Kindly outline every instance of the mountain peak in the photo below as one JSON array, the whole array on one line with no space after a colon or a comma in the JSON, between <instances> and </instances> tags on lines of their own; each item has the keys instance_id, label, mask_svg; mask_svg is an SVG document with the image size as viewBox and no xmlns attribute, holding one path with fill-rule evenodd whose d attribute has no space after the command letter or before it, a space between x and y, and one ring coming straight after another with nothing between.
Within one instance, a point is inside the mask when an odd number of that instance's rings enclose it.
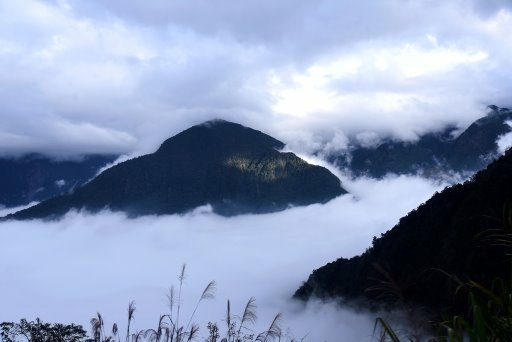
<instances>
[{"instance_id":1,"label":"mountain peak","mask_svg":"<svg viewBox=\"0 0 512 342\"><path fill-rule=\"evenodd\" d=\"M186 147L189 151L194 151L198 152L206 150L212 153L230 153L234 150L255 151L269 149L281 150L284 146L284 143L260 131L235 123L220 119L215 119L193 126L186 130L166 140L160 147L157 153L173 153L178 148Z\"/></svg>"},{"instance_id":2,"label":"mountain peak","mask_svg":"<svg viewBox=\"0 0 512 342\"><path fill-rule=\"evenodd\" d=\"M508 108L503 107L499 107L495 105L490 105L486 107L490 109L490 112L487 114L493 116L495 115L510 114L511 110Z\"/></svg>"},{"instance_id":3,"label":"mountain peak","mask_svg":"<svg viewBox=\"0 0 512 342\"><path fill-rule=\"evenodd\" d=\"M309 164L292 153L283 153L278 151L284 144L268 135L256 130L223 120L213 120L190 128L166 140L155 153L138 157L119 164L107 170L72 194L55 198L15 214L11 218L19 219L57 217L72 209L84 209L93 212L108 208L115 211L123 211L132 216L184 213L200 206L210 204L215 212L227 216L245 213L263 213L283 210L289 207L326 202L346 192L341 186L339 179L323 167Z\"/></svg>"},{"instance_id":4,"label":"mountain peak","mask_svg":"<svg viewBox=\"0 0 512 342\"><path fill-rule=\"evenodd\" d=\"M213 127L221 125L241 126L243 127L242 125L228 121L223 119L217 118L209 120L197 125L198 126Z\"/></svg>"}]
</instances>

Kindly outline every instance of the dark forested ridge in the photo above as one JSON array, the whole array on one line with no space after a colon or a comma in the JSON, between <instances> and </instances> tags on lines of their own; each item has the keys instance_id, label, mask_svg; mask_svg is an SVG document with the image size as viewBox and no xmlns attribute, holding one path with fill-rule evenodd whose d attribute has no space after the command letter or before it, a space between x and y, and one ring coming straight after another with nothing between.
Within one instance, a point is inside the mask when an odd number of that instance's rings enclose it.
<instances>
[{"instance_id":1,"label":"dark forested ridge","mask_svg":"<svg viewBox=\"0 0 512 342\"><path fill-rule=\"evenodd\" d=\"M421 136L418 141L408 142L388 140L374 147L352 146L346 154L329 156L329 160L343 169L347 169L355 176L365 175L378 178L383 177L388 173L405 174L419 174L430 177L437 177L441 174L448 172L475 172L484 168L499 155L496 141L501 136L512 131L511 127L505 122L512 119L512 111L506 108L499 108L495 106L490 106L490 113L474 122L458 136L454 136L455 127L449 127L442 131Z\"/></svg>"},{"instance_id":2,"label":"dark forested ridge","mask_svg":"<svg viewBox=\"0 0 512 342\"><path fill-rule=\"evenodd\" d=\"M95 176L101 168L114 161L118 156L102 155L87 155L75 160L57 160L38 154L30 154L17 158L0 157L0 204L9 207L24 205L34 201L41 201L59 195L67 193L76 187L80 186Z\"/></svg>"},{"instance_id":3,"label":"dark forested ridge","mask_svg":"<svg viewBox=\"0 0 512 342\"><path fill-rule=\"evenodd\" d=\"M323 203L345 192L338 178L323 167L311 165L291 153L284 153L276 151L285 145L281 142L258 131L230 122L215 120L188 129L165 141L156 152L123 162L105 171L86 185L77 189L71 194L54 198L9 216L16 219L59 217L73 208L97 211L106 208L116 211L123 211L133 216L149 214L164 214L183 213L202 205L211 204L215 212L225 215L232 215L244 213L262 213L282 210L291 205L306 205L314 203Z\"/></svg>"},{"instance_id":4,"label":"dark forested ridge","mask_svg":"<svg viewBox=\"0 0 512 342\"><path fill-rule=\"evenodd\" d=\"M512 192L512 153L510 149L506 154L475 175L471 181L447 188L407 215L393 228L373 241L373 245L363 254L349 259L341 258L314 271L295 294L296 298L307 299L313 295L321 297L336 297L348 299L360 299L374 303L385 302L390 303L399 299L434 309L450 307L463 307L465 303L459 303L453 298L455 284L447 274L453 275L464 281L470 279L488 286L494 278L510 279L510 244L503 244L503 237L510 240L510 220Z\"/></svg>"}]
</instances>

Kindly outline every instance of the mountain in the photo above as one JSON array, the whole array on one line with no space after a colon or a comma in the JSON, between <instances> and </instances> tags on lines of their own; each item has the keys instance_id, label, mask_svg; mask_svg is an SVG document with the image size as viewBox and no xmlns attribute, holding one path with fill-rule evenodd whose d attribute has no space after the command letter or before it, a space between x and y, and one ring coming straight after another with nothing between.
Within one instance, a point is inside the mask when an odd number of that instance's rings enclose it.
<instances>
[{"instance_id":1,"label":"mountain","mask_svg":"<svg viewBox=\"0 0 512 342\"><path fill-rule=\"evenodd\" d=\"M118 156L87 155L75 160L57 160L38 154L29 154L18 158L0 158L0 205L11 207L25 205L33 201L41 201L59 195L67 193L76 187L80 186L95 176L101 168L114 161Z\"/></svg>"},{"instance_id":2,"label":"mountain","mask_svg":"<svg viewBox=\"0 0 512 342\"><path fill-rule=\"evenodd\" d=\"M283 143L261 132L228 121L214 120L188 129L165 141L156 152L126 161L106 170L90 182L70 194L51 199L7 217L17 219L58 217L71 209L84 209L94 212L107 208L116 211L125 211L129 216L183 213L203 205L210 204L215 212L227 216L246 213L264 213L282 210L288 207L326 202L344 193L340 180L323 167L308 164L292 153L284 153L277 150L285 147Z\"/></svg>"},{"instance_id":3,"label":"mountain","mask_svg":"<svg viewBox=\"0 0 512 342\"><path fill-rule=\"evenodd\" d=\"M435 310L449 307L462 310L467 303L454 298L455 284L447 274L454 276L463 281L470 279L489 287L494 278L510 279L512 216L512 150L507 153L468 181L445 189L400 220L396 226L378 238L374 238L372 245L362 254L349 259L341 258L314 271L309 278L295 293L295 297L306 300L312 296L343 298L347 300L357 300L367 303L392 303L399 300Z\"/></svg>"},{"instance_id":4,"label":"mountain","mask_svg":"<svg viewBox=\"0 0 512 342\"><path fill-rule=\"evenodd\" d=\"M389 173L402 174L419 174L430 177L435 177L440 174L454 172L467 172L472 173L482 169L499 155L497 141L503 135L512 132L512 128L507 124L507 120L512 120L512 111L506 108L499 108L495 106L488 106L491 110L488 115L477 120L459 135L455 135L456 127L449 127L440 132L426 134L422 136L416 142L408 142L388 140L374 147L366 147L352 143L347 152L342 154L328 156L329 161L335 164L340 168L349 170L355 177L365 175L379 179Z\"/></svg>"}]
</instances>

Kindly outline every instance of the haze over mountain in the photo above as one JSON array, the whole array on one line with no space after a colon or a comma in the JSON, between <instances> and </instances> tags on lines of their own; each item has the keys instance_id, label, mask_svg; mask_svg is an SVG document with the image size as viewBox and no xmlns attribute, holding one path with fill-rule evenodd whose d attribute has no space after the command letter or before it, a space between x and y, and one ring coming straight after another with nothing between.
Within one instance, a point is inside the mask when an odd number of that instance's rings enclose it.
<instances>
[{"instance_id":1,"label":"haze over mountain","mask_svg":"<svg viewBox=\"0 0 512 342\"><path fill-rule=\"evenodd\" d=\"M184 213L197 207L210 204L215 212L224 215L232 215L246 213L262 213L278 211L292 206L324 203L346 192L341 186L340 180L323 167L311 165L289 152L285 153L276 150L284 147L283 143L261 132L222 120L214 120L188 129L165 141L155 153L138 157L113 166L85 185L69 194L51 199L6 217L20 219L58 217L73 209L83 209L94 212L107 208L116 211L124 211L133 216L143 215Z\"/></svg>"},{"instance_id":2,"label":"haze over mountain","mask_svg":"<svg viewBox=\"0 0 512 342\"><path fill-rule=\"evenodd\" d=\"M191 2L158 0L150 5L136 1L20 0L4 2L0 16L0 110L2 117L0 132L0 154L25 152L82 154L101 153L126 154L146 154L155 151L163 140L193 125L219 116L252 127L257 127L288 144L295 133L324 139L338 130L348 135L363 131L399 139L438 130L447 123L466 125L477 119L488 103L508 106L512 89L512 76L503 70L511 70L510 48L511 2L482 0L405 2L401 0L379 1L273 1L265 0L244 2L195 0Z\"/></svg>"},{"instance_id":3,"label":"haze over mountain","mask_svg":"<svg viewBox=\"0 0 512 342\"><path fill-rule=\"evenodd\" d=\"M483 168L500 154L502 146L498 146L498 140L512 131L509 122L512 118L512 113L509 109L490 106L491 112L486 116L477 120L461 133L454 127L450 126L439 132L435 132L424 135L414 142L388 140L372 146L366 146L354 139L350 146L342 153L332 153L323 156L343 171L355 177L364 176L381 178L388 173L421 175L431 178L442 178L446 175L461 174L463 178ZM31 154L16 158L0 158L1 185L0 204L9 207L25 205L33 201L39 201L67 193L94 177L101 167L114 160L116 156L79 156L74 160L60 160L35 154Z\"/></svg>"},{"instance_id":4,"label":"haze over mountain","mask_svg":"<svg viewBox=\"0 0 512 342\"><path fill-rule=\"evenodd\" d=\"M308 299L315 295L324 298L340 297L349 300L360 299L374 303L408 302L437 310L448 307L462 308L467 305L467 301L455 298L453 294L457 285L447 274L452 275L463 281L470 279L489 287L494 278L510 279L510 235L512 211L510 196L512 192L512 149L464 184L454 185L435 195L425 203L405 216L395 227L373 240L373 244L362 254L349 259L341 258L314 271L295 294L297 298Z\"/></svg>"},{"instance_id":5,"label":"haze over mountain","mask_svg":"<svg viewBox=\"0 0 512 342\"><path fill-rule=\"evenodd\" d=\"M0 205L11 207L25 205L31 202L44 200L52 197L70 192L73 189L82 185L89 180L96 176L100 169L115 160L117 156L95 155L86 155L74 160L56 160L52 158L37 154L30 154L15 158L0 158Z\"/></svg>"},{"instance_id":6,"label":"haze over mountain","mask_svg":"<svg viewBox=\"0 0 512 342\"><path fill-rule=\"evenodd\" d=\"M332 154L327 156L328 160L355 176L363 175L380 178L389 173L402 174L419 174L424 176L437 178L447 173L462 173L471 174L485 167L501 153L498 143L499 138L512 131L511 125L506 122L512 119L512 111L506 108L499 108L495 106L488 106L491 110L488 115L475 121L461 133L456 133L457 127L450 126L441 131L423 135L416 141L387 140L372 146L365 146L359 142L353 142L343 154Z\"/></svg>"}]
</instances>

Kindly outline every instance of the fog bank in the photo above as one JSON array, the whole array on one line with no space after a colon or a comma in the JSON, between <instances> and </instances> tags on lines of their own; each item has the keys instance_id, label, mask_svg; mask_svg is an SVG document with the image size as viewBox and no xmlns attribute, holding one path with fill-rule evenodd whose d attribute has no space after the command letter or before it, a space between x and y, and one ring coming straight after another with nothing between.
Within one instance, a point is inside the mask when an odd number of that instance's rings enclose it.
<instances>
[{"instance_id":1,"label":"fog bank","mask_svg":"<svg viewBox=\"0 0 512 342\"><path fill-rule=\"evenodd\" d=\"M89 331L88 321L99 310L108 324L124 324L128 302L135 299L137 307L134 329L144 329L156 326L159 314L167 311L165 296L170 285L177 284L177 276L183 263L187 264L187 277L183 291L184 318L188 316L209 280L217 281L216 299L203 302L195 319L201 326L200 336L207 336L206 321L217 321L222 327L227 298L231 300L233 313L240 314L251 295L257 299L259 317L257 331L264 330L278 311L284 313L284 325L298 338L309 334L307 340L371 340L375 317L334 306L311 303L305 308L289 300L292 294L314 269L340 257L349 257L362 252L370 245L373 237L391 228L400 218L426 200L443 186L421 178L400 176L377 181L368 179L344 180L344 185L353 194L340 197L324 205L313 205L265 215L247 215L229 218L217 216L204 207L186 216L143 217L130 220L120 213L103 212L96 215L74 212L55 222L31 221L16 222L12 221L0 223L0 304L0 321L14 321L24 317L31 319L39 317L45 321L75 322L83 324Z\"/></svg>"}]
</instances>

